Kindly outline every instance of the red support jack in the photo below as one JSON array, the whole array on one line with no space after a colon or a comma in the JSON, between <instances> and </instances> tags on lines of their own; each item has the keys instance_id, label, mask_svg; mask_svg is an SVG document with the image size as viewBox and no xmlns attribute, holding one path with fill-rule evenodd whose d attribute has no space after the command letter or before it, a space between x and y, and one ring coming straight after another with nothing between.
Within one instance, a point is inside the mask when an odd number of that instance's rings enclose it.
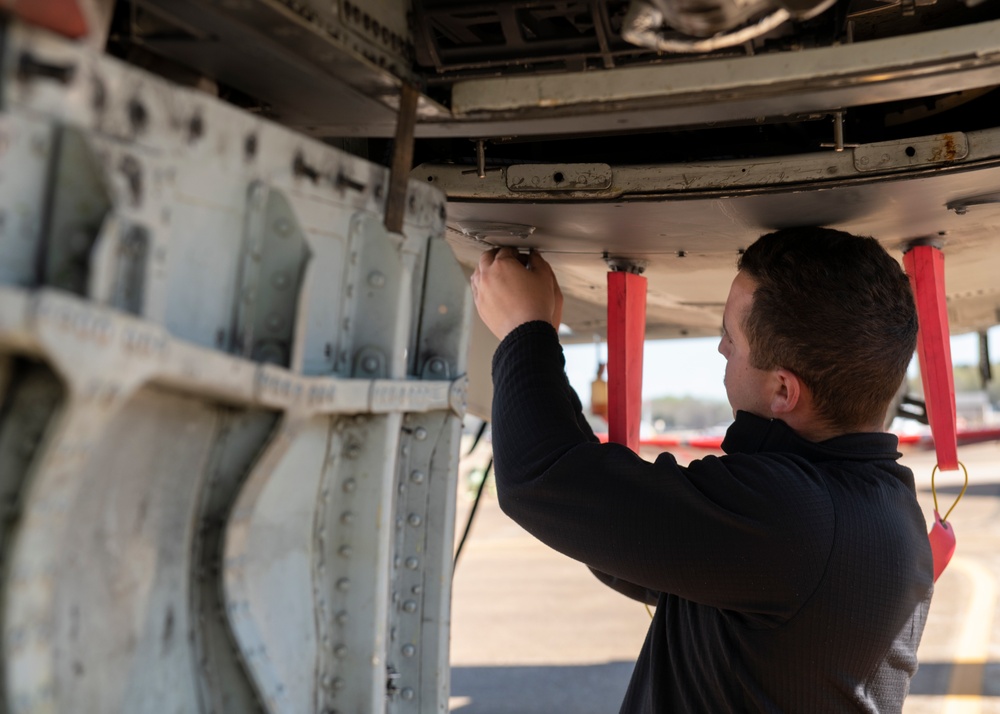
<instances>
[{"instance_id":1,"label":"red support jack","mask_svg":"<svg viewBox=\"0 0 1000 714\"><path fill-rule=\"evenodd\" d=\"M625 445L638 454L639 447L639 430L641 418L643 353L645 330L647 279L637 274L622 271L608 273L608 407L609 441Z\"/></svg>"},{"instance_id":2,"label":"red support jack","mask_svg":"<svg viewBox=\"0 0 1000 714\"><path fill-rule=\"evenodd\" d=\"M944 281L944 256L940 249L931 245L916 245L904 254L904 266L910 278L916 304L919 324L918 355L928 418L937 452L938 466L941 470L955 470L959 469L957 454L957 423L952 361L950 349L950 338Z\"/></svg>"},{"instance_id":3,"label":"red support jack","mask_svg":"<svg viewBox=\"0 0 1000 714\"><path fill-rule=\"evenodd\" d=\"M938 470L958 470L956 406L944 279L944 258L940 249L931 245L914 245L904 256L904 264L912 285L919 323L918 343L917 348L925 399L925 406L934 441L938 464L932 473L931 482L934 491L934 473ZM952 525L946 521L951 509L942 517L937 509L937 498L934 492L935 518L929 537L933 560L933 577L936 582L956 550L956 536Z\"/></svg>"}]
</instances>

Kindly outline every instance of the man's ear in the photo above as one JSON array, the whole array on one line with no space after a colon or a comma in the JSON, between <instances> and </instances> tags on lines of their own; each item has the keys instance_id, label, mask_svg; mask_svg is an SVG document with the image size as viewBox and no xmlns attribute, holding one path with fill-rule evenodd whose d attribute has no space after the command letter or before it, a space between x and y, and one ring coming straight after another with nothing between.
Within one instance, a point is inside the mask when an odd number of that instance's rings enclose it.
<instances>
[{"instance_id":1,"label":"man's ear","mask_svg":"<svg viewBox=\"0 0 1000 714\"><path fill-rule=\"evenodd\" d=\"M794 411L804 396L804 386L795 374L785 369L778 369L773 371L774 387L771 397L770 412L778 418L780 418Z\"/></svg>"}]
</instances>

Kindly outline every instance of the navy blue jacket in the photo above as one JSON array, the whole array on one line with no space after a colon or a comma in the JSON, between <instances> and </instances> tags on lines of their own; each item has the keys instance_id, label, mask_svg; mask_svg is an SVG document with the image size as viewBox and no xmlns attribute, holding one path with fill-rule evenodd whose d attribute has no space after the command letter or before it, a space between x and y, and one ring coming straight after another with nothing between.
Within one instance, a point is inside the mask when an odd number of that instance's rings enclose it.
<instances>
[{"instance_id":1,"label":"navy blue jacket","mask_svg":"<svg viewBox=\"0 0 1000 714\"><path fill-rule=\"evenodd\" d=\"M722 444L726 456L702 458L683 468L667 452L650 464L620 445L599 443L584 420L578 399L568 383L556 331L547 323L535 322L520 326L503 341L494 357L493 445L498 493L502 510L543 542L590 567L607 583L626 594L656 603L656 611L621 709L622 714L702 712L899 712L917 665L916 654L932 592L932 563L924 518L917 503L912 473L898 463L897 438L885 433L848 434L819 443L804 440L782 422L740 412Z\"/></svg>"}]
</instances>

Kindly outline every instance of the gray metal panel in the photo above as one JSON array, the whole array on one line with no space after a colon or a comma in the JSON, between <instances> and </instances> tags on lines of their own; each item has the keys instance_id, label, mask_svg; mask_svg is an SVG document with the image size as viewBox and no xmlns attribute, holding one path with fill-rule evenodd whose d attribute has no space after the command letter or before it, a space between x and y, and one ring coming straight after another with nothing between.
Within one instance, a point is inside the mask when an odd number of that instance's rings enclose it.
<instances>
[{"instance_id":1,"label":"gray metal panel","mask_svg":"<svg viewBox=\"0 0 1000 714\"><path fill-rule=\"evenodd\" d=\"M829 152L751 160L613 167L611 186L589 192L536 189L526 194L509 189L503 171L489 173L484 180L448 165L422 165L412 173L449 193L449 240L466 269L471 271L483 250L498 244L540 249L553 264L566 297L563 321L575 332L564 340L584 342L604 334L607 255L642 262L648 279L647 337L717 336L723 307L739 252L762 233L784 226L823 224L877 237L898 255L909 239L932 235L943 241L952 329L956 332L984 329L996 323L1000 300L995 276L1000 273L1000 253L988 247L1000 230L1000 202L990 197L1000 191L1000 128L859 146L852 152ZM877 170L858 169L862 158L877 156ZM548 176L555 168L551 165L536 169ZM519 175L528 176L532 166L522 166ZM558 166L569 176L573 164Z\"/></svg>"},{"instance_id":2,"label":"gray metal panel","mask_svg":"<svg viewBox=\"0 0 1000 714\"><path fill-rule=\"evenodd\" d=\"M0 121L0 133L6 140L3 156L4 170L0 171L0 203L3 207L0 222L0 283L27 286L36 284L39 276L39 257L37 250L25 249L39 246L45 208L44 201L38 198L43 195L48 178L55 131L50 124L37 122L30 116L5 114Z\"/></svg>"},{"instance_id":3,"label":"gray metal panel","mask_svg":"<svg viewBox=\"0 0 1000 714\"><path fill-rule=\"evenodd\" d=\"M303 712L314 708L316 680L317 641L315 621L318 604L324 600L313 588L314 516L328 445L328 419L319 419L292 427L285 421L250 473L229 516L223 555L223 580L226 616L258 691L269 712Z\"/></svg>"},{"instance_id":4,"label":"gray metal panel","mask_svg":"<svg viewBox=\"0 0 1000 714\"><path fill-rule=\"evenodd\" d=\"M443 242L444 196L420 182L409 183L402 234L387 233L381 222L388 171L92 53L15 24L7 31L1 84L4 127L23 127L0 158L0 177L24 172L33 182L0 184L3 214L29 206L17 233L0 232L0 252L14 268L0 278L0 493L18 508L4 533L0 654L5 685L0 708L16 712L87 711L221 712L346 710L382 712L395 691L387 686L393 559L400 462L408 457L406 417L436 423L435 454L420 457L446 507L427 504L425 540L442 554L451 544L457 431L465 403L464 353L470 302L463 278ZM88 193L80 181L62 181L77 168L100 189L85 261L76 261L70 241L46 241L41 225ZM443 711L447 704L447 627L423 629L420 644L434 659L410 685L415 710ZM421 605L437 623L445 621L449 589L447 558L422 559L413 575L433 583ZM25 51L77 68L65 81L17 75L17 57ZM75 266L72 285L29 269L38 258ZM253 346L280 316L281 362ZM52 172L49 138L58 128L75 143ZM445 360L441 371L411 369L408 351ZM429 286L440 321L420 317Z\"/></svg>"}]
</instances>

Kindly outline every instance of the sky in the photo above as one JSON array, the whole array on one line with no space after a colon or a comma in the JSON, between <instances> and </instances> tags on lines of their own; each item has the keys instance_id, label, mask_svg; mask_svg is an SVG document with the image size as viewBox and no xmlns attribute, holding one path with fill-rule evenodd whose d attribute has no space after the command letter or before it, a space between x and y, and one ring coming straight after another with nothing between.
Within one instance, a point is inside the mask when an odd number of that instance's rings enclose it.
<instances>
[{"instance_id":1,"label":"sky","mask_svg":"<svg viewBox=\"0 0 1000 714\"><path fill-rule=\"evenodd\" d=\"M727 401L723 380L725 360L717 351L718 338L694 338L688 339L649 341L645 345L643 372L643 400L666 396L682 397L690 396L706 400ZM569 345L564 348L568 378L585 404L589 403L590 385L596 374L598 349L602 360L606 362L606 344ZM978 338L975 332L952 337L952 361L954 365L978 365ZM991 329L988 334L991 362L1000 361L1000 326ZM914 374L916 369L914 360L911 370Z\"/></svg>"}]
</instances>

